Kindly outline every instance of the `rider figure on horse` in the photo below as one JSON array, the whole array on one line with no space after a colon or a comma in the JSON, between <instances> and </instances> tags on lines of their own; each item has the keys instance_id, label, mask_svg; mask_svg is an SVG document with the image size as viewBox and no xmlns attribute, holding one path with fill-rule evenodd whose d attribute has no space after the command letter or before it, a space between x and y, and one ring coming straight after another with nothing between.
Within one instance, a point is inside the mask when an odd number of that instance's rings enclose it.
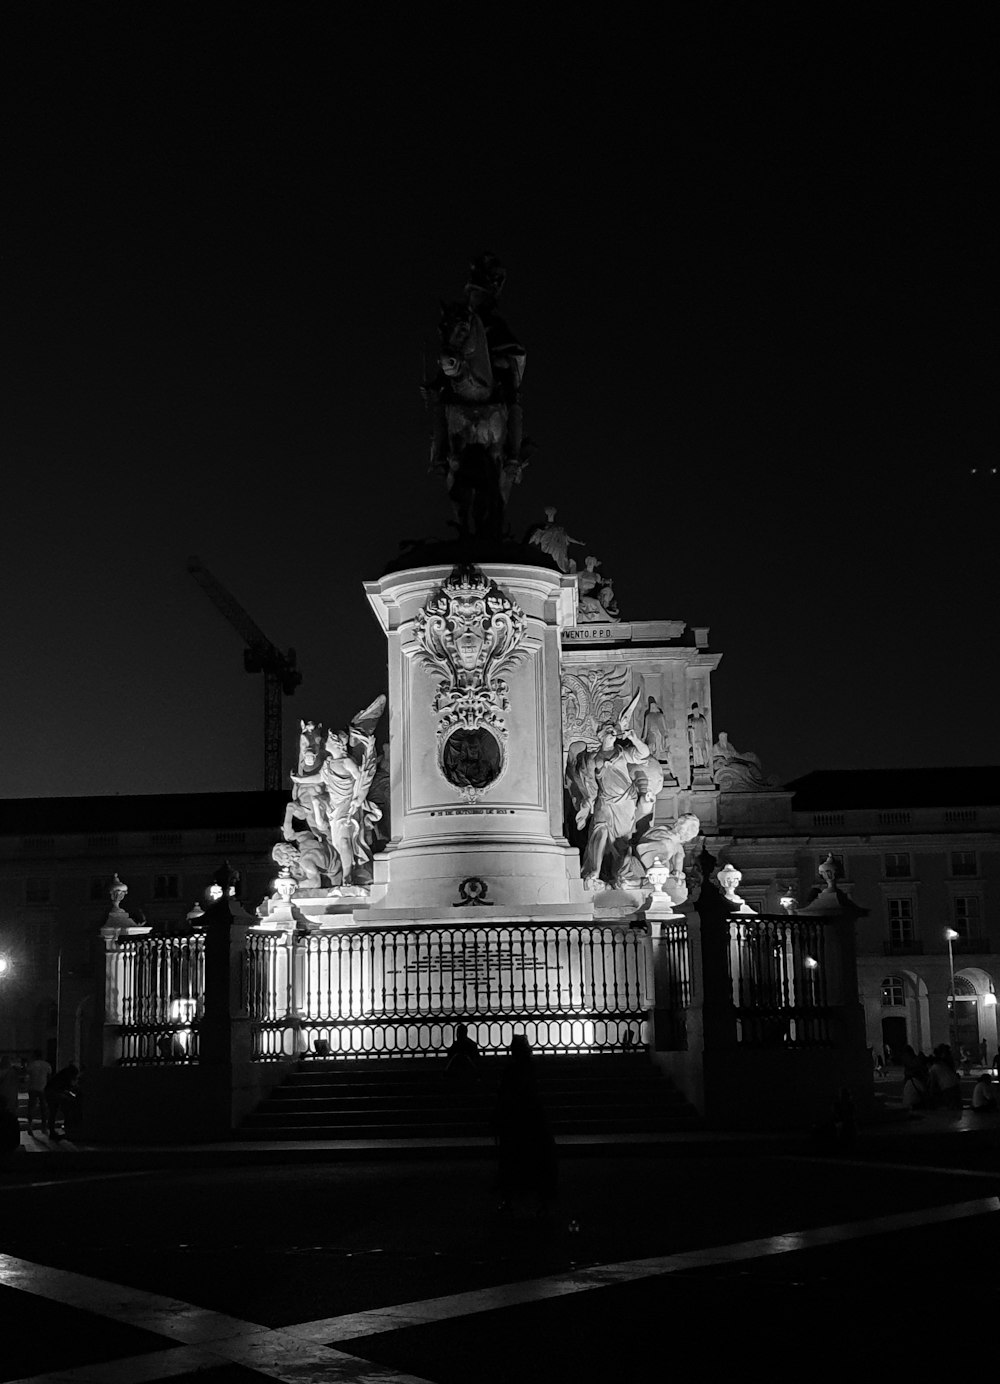
<instances>
[{"instance_id":1,"label":"rider figure on horse","mask_svg":"<svg viewBox=\"0 0 1000 1384\"><path fill-rule=\"evenodd\" d=\"M496 256L486 253L472 264L463 302L442 306L437 374L423 389L433 417L430 469L444 472L460 532L500 536L503 508L523 466L520 388L526 352L497 311L497 299L507 276Z\"/></svg>"}]
</instances>

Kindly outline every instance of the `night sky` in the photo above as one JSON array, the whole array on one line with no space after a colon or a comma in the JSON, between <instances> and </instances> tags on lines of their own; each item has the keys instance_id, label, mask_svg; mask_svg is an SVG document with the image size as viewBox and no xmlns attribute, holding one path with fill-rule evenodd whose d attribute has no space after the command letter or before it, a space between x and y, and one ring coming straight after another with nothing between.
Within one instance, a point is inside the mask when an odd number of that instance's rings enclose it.
<instances>
[{"instance_id":1,"label":"night sky","mask_svg":"<svg viewBox=\"0 0 1000 1384\"><path fill-rule=\"evenodd\" d=\"M490 248L509 268L501 310L526 346L525 429L539 448L509 511L520 534L551 504L613 578L624 617L708 624L723 661L713 680L716 726L786 780L813 769L1000 763L992 674L996 639L995 267L992 37L986 7L844 7L716 5L668 8L655 28L626 7L541 8L368 6L360 20L339 4L9 5L2 21L17 88L5 139L5 390L0 795L246 790L261 785L261 679L243 673L241 642L185 571L197 553L279 646L295 646L305 680L286 706L286 768L299 715L342 724L384 687L385 644L361 590L410 538L448 534L441 481L427 475L428 427L418 389L442 297L458 297L470 259Z\"/></svg>"}]
</instances>

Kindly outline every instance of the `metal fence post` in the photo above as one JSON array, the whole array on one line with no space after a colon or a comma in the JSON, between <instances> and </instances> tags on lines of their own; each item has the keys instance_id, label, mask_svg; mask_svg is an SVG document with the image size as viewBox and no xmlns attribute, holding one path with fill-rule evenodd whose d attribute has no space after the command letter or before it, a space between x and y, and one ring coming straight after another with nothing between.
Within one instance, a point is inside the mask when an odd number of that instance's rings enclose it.
<instances>
[{"instance_id":1,"label":"metal fence post","mask_svg":"<svg viewBox=\"0 0 1000 1384\"><path fill-rule=\"evenodd\" d=\"M205 909L205 997L200 1039L200 1061L204 1065L250 1063L251 1053L247 950L247 932L253 920L236 901L222 897Z\"/></svg>"}]
</instances>

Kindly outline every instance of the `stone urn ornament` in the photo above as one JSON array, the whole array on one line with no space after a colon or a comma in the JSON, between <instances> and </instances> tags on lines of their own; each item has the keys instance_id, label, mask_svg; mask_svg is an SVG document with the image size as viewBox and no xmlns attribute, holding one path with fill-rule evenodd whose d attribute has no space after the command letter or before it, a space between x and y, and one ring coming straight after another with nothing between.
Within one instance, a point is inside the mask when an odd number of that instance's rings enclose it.
<instances>
[{"instance_id":1,"label":"stone urn ornament","mask_svg":"<svg viewBox=\"0 0 1000 1384\"><path fill-rule=\"evenodd\" d=\"M651 865L647 867L646 876L648 881L652 886L654 896L663 895L665 882L671 877L670 868L662 863L661 858L655 855Z\"/></svg>"}]
</instances>

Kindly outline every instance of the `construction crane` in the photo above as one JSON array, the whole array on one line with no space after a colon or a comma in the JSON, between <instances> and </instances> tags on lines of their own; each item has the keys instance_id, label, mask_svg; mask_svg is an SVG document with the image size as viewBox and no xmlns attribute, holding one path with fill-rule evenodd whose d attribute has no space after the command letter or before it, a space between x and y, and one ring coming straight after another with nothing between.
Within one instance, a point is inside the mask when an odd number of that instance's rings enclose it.
<instances>
[{"instance_id":1,"label":"construction crane","mask_svg":"<svg viewBox=\"0 0 1000 1384\"><path fill-rule=\"evenodd\" d=\"M264 673L264 787L266 791L280 790L282 786L282 695L292 695L303 678L297 669L295 650L291 648L284 654L267 638L229 591L218 582L195 556L188 560L187 569L224 616L245 641L244 668L248 673Z\"/></svg>"}]
</instances>

